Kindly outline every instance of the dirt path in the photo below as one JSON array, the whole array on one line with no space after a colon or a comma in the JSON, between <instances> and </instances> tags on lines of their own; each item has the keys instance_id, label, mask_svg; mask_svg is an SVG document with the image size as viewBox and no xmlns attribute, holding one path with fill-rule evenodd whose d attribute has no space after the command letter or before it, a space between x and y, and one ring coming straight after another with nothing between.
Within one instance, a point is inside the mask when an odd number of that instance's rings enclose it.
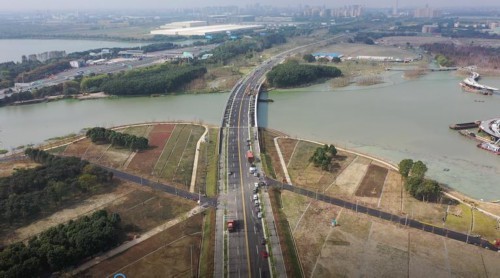
<instances>
[{"instance_id":1,"label":"dirt path","mask_svg":"<svg viewBox=\"0 0 500 278\"><path fill-rule=\"evenodd\" d=\"M208 126L204 126L205 130L205 131L201 136L197 143L196 147L192 173L191 181L190 185L189 192L194 192L194 188L196 183L197 173L198 161L199 157L200 147L201 143L205 141L205 138L208 132Z\"/></svg>"}]
</instances>

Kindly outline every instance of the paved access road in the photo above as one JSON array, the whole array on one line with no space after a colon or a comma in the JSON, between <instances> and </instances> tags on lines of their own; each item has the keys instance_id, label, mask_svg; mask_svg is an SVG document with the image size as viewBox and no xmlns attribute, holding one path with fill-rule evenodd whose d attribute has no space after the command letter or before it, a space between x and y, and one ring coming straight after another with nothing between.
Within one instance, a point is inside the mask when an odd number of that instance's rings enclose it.
<instances>
[{"instance_id":1,"label":"paved access road","mask_svg":"<svg viewBox=\"0 0 500 278\"><path fill-rule=\"evenodd\" d=\"M431 225L415 220L406 218L407 216L403 217L376 209L354 203L337 198L329 196L305 189L282 183L271 179L267 179L267 183L277 186L289 191L332 204L361 213L380 218L398 224L421 230L467 243L477 245L493 251L498 251L498 248L488 241L481 238Z\"/></svg>"},{"instance_id":2,"label":"paved access road","mask_svg":"<svg viewBox=\"0 0 500 278\"><path fill-rule=\"evenodd\" d=\"M114 177L132 182L153 188L154 189L158 190L175 195L196 201L200 200L200 205L204 205L214 207L216 206L217 202L216 198L211 198L205 197L201 195L189 192L184 190L178 189L176 187L158 182L152 181L142 177L131 174L118 170L100 165L96 164L100 167L114 174Z\"/></svg>"}]
</instances>

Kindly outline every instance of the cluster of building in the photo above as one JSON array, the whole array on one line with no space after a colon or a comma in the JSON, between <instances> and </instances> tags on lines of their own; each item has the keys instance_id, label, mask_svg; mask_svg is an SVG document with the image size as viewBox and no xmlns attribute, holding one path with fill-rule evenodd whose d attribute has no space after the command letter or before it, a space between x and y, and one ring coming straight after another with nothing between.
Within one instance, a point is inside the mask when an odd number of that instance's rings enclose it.
<instances>
[{"instance_id":1,"label":"cluster of building","mask_svg":"<svg viewBox=\"0 0 500 278\"><path fill-rule=\"evenodd\" d=\"M433 9L427 5L426 6L422 8L418 8L414 10L414 12L413 16L416 18L429 18L440 17L441 15L441 11Z\"/></svg>"},{"instance_id":2,"label":"cluster of building","mask_svg":"<svg viewBox=\"0 0 500 278\"><path fill-rule=\"evenodd\" d=\"M22 59L23 62L30 61L37 61L44 62L50 59L67 57L65 56L67 55L65 51L47 51L49 52L45 52L37 54L31 54L27 56L23 56Z\"/></svg>"},{"instance_id":3,"label":"cluster of building","mask_svg":"<svg viewBox=\"0 0 500 278\"><path fill-rule=\"evenodd\" d=\"M319 17L326 18L331 17L335 18L350 17L358 17L362 16L364 11L363 6L359 5L351 5L338 8L311 7L305 7L301 15L305 17Z\"/></svg>"}]
</instances>

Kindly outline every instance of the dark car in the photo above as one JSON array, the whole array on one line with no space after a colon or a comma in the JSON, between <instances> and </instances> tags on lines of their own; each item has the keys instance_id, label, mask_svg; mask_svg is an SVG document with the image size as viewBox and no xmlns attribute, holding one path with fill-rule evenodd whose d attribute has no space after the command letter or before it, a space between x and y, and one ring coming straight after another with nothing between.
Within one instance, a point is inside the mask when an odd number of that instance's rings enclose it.
<instances>
[{"instance_id":1,"label":"dark car","mask_svg":"<svg viewBox=\"0 0 500 278\"><path fill-rule=\"evenodd\" d=\"M264 245L266 244L266 240L264 237L261 241L261 244Z\"/></svg>"}]
</instances>

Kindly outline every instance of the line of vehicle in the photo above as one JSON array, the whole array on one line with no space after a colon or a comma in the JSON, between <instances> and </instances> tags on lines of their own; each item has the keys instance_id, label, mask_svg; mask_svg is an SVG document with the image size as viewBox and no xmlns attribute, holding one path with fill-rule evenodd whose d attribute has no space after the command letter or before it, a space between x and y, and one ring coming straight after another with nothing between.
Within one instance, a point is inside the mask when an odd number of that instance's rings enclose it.
<instances>
[{"instance_id":1,"label":"line of vehicle","mask_svg":"<svg viewBox=\"0 0 500 278\"><path fill-rule=\"evenodd\" d=\"M247 220L246 213L246 206L244 193L243 182L243 177L242 172L243 174L241 155L241 141L242 140L238 140L238 157L239 161L240 175L240 185L239 189L241 190L242 201L243 211L243 217L245 236L245 242L247 258L248 276L252 277L251 273L252 273L250 261L250 255L248 237L248 230L247 223L246 218ZM244 98L242 98L240 104L239 103L238 118L238 124L237 122L238 127L239 127L240 124L242 107L243 107ZM240 129L238 128L237 137L239 139L240 137Z\"/></svg>"}]
</instances>

